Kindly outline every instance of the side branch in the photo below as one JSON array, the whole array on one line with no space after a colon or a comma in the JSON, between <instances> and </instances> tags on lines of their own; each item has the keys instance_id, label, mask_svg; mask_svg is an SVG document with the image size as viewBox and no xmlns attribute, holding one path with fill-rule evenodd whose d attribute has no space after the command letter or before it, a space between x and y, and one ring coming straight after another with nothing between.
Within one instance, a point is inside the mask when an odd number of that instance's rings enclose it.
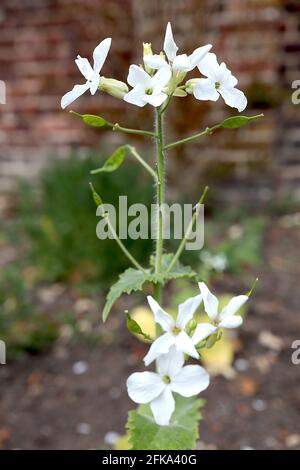
<instances>
[{"instance_id":1,"label":"side branch","mask_svg":"<svg viewBox=\"0 0 300 470\"><path fill-rule=\"evenodd\" d=\"M164 150L167 150L183 144L188 143L197 139L203 136L211 135L215 130L222 128L227 128L231 129L238 128L243 126L249 122L255 120L264 116L263 114L253 116L249 117L243 116L236 116L225 119L224 121L218 124L211 127L207 127L204 131L183 139L177 141L164 146Z\"/></svg>"}]
</instances>

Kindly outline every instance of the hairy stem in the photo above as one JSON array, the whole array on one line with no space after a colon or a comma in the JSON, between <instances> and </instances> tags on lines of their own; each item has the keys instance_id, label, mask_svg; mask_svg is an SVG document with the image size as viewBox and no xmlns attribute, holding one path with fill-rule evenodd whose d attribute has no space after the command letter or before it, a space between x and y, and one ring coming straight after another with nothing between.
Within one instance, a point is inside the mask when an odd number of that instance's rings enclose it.
<instances>
[{"instance_id":1,"label":"hairy stem","mask_svg":"<svg viewBox=\"0 0 300 470\"><path fill-rule=\"evenodd\" d=\"M138 153L135 148L135 147L128 145L127 147L130 152L135 159L149 172L156 182L158 182L158 177L156 173L146 162Z\"/></svg>"},{"instance_id":2,"label":"hairy stem","mask_svg":"<svg viewBox=\"0 0 300 470\"><path fill-rule=\"evenodd\" d=\"M156 140L157 144L156 148L157 152L157 173L158 177L157 188L158 219L157 230L156 250L155 267L155 271L157 275L161 272L161 268L163 248L163 218L162 205L164 204L165 192L165 158L163 148L163 117L160 109L156 109L156 124L157 136Z\"/></svg>"},{"instance_id":3,"label":"hairy stem","mask_svg":"<svg viewBox=\"0 0 300 470\"><path fill-rule=\"evenodd\" d=\"M165 157L163 147L164 146L163 139L163 115L162 111L159 107L156 111L156 143L157 165L157 186L156 184L158 213L157 214L157 225L155 257L155 273L159 274L161 271L163 248L163 218L162 205L164 204L165 194ZM158 282L155 286L155 298L160 304L162 295L162 285ZM156 335L157 337L162 333L158 324L156 330Z\"/></svg>"},{"instance_id":4,"label":"hairy stem","mask_svg":"<svg viewBox=\"0 0 300 470\"><path fill-rule=\"evenodd\" d=\"M112 127L112 130L116 132L121 132L131 134L147 136L151 137L155 137L155 133L150 131L135 129L128 128L120 126L118 123L112 124L113 123L109 123L110 127Z\"/></svg>"}]
</instances>

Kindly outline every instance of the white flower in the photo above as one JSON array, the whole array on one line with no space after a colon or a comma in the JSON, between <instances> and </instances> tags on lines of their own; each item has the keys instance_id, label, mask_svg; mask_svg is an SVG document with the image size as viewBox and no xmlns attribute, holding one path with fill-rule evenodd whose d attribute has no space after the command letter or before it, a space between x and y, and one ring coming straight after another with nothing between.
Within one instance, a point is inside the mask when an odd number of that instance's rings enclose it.
<instances>
[{"instance_id":1,"label":"white flower","mask_svg":"<svg viewBox=\"0 0 300 470\"><path fill-rule=\"evenodd\" d=\"M216 331L221 328L238 328L243 322L243 318L239 315L235 315L248 299L248 295L240 295L232 298L219 314L218 312L219 302L216 296L214 296L203 282L199 282L199 287L203 297L204 307L207 314L212 322L213 323L202 323L198 324L192 338L192 340L195 345Z\"/></svg>"},{"instance_id":2,"label":"white flower","mask_svg":"<svg viewBox=\"0 0 300 470\"><path fill-rule=\"evenodd\" d=\"M212 53L208 53L200 62L198 66L199 71L208 78L191 79L186 84L187 88L191 90L195 97L200 100L206 100L217 101L221 95L228 106L235 108L237 108L239 112L243 111L247 105L247 100L243 92L235 88L238 82L238 81L227 67L223 61L219 66L216 55Z\"/></svg>"},{"instance_id":3,"label":"white flower","mask_svg":"<svg viewBox=\"0 0 300 470\"><path fill-rule=\"evenodd\" d=\"M61 106L63 109L69 105L75 100L89 89L91 94L94 95L95 94L100 83L100 75L99 75L107 56L111 45L111 38L106 38L94 49L93 56L94 64L92 68L87 58L83 58L78 55L75 61L78 68L86 80L86 84L75 85L72 90L64 95L61 100Z\"/></svg>"},{"instance_id":4,"label":"white flower","mask_svg":"<svg viewBox=\"0 0 300 470\"><path fill-rule=\"evenodd\" d=\"M166 354L174 344L177 350L187 354L192 357L198 359L199 355L192 340L185 331L185 327L192 318L195 312L202 300L202 295L198 295L188 299L178 307L178 315L176 321L166 312L162 309L158 303L150 296L147 297L149 305L154 315L155 320L165 332L153 342L147 354L144 358L145 365L148 365L162 354Z\"/></svg>"},{"instance_id":5,"label":"white flower","mask_svg":"<svg viewBox=\"0 0 300 470\"><path fill-rule=\"evenodd\" d=\"M144 57L145 64L149 67L155 69L159 69L162 67L167 67L171 68L175 72L188 72L194 69L196 66L204 57L209 51L213 45L208 44L208 45L197 48L191 55L183 54L177 55L178 47L175 42L173 36L172 30L170 22L167 24L164 42L164 51L168 60L167 62L162 55L149 55L146 57Z\"/></svg>"},{"instance_id":6,"label":"white flower","mask_svg":"<svg viewBox=\"0 0 300 470\"><path fill-rule=\"evenodd\" d=\"M150 104L155 107L159 106L168 98L167 94L163 91L171 77L171 71L167 68L160 69L152 78L147 72L137 65L130 65L129 72L127 80L129 84L134 88L124 96L124 100L129 103L142 107L148 104Z\"/></svg>"},{"instance_id":7,"label":"white flower","mask_svg":"<svg viewBox=\"0 0 300 470\"><path fill-rule=\"evenodd\" d=\"M129 397L135 402L139 404L144 404L149 403L156 423L161 426L168 425L175 408L175 402L172 392L177 393L185 397L190 397L196 395L207 388L209 384L209 375L200 365L188 365L183 368L184 360L183 355L173 347L168 354L164 354L159 357L156 362L157 366L157 373L149 372L134 373L127 379L127 386Z\"/></svg>"}]
</instances>

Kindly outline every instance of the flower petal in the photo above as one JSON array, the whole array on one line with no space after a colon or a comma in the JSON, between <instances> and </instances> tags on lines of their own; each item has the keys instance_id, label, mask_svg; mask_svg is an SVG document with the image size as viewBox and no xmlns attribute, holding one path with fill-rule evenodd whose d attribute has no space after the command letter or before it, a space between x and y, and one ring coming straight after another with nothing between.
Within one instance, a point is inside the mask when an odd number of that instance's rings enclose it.
<instances>
[{"instance_id":1,"label":"flower petal","mask_svg":"<svg viewBox=\"0 0 300 470\"><path fill-rule=\"evenodd\" d=\"M197 359L199 358L199 355L193 343L192 339L188 336L186 332L182 331L175 337L175 344L178 351L181 351L190 356Z\"/></svg>"},{"instance_id":2,"label":"flower petal","mask_svg":"<svg viewBox=\"0 0 300 470\"><path fill-rule=\"evenodd\" d=\"M199 324L198 324L192 337L193 344L196 345L216 331L218 328L215 326L209 323L201 323Z\"/></svg>"},{"instance_id":3,"label":"flower petal","mask_svg":"<svg viewBox=\"0 0 300 470\"><path fill-rule=\"evenodd\" d=\"M184 329L189 321L193 318L195 312L201 303L202 301L202 294L189 298L178 306L178 314L176 322L176 324L179 328Z\"/></svg>"},{"instance_id":4,"label":"flower petal","mask_svg":"<svg viewBox=\"0 0 300 470\"><path fill-rule=\"evenodd\" d=\"M75 60L75 62L78 68L86 80L90 80L93 76L94 75L94 71L89 62L88 59L84 58L82 58L79 54Z\"/></svg>"},{"instance_id":5,"label":"flower petal","mask_svg":"<svg viewBox=\"0 0 300 470\"><path fill-rule=\"evenodd\" d=\"M147 296L147 299L150 307L153 313L155 320L155 322L159 324L163 329L164 331L168 331L175 325L175 321L173 319L168 313L164 311L155 299L151 296Z\"/></svg>"},{"instance_id":6,"label":"flower petal","mask_svg":"<svg viewBox=\"0 0 300 470\"><path fill-rule=\"evenodd\" d=\"M190 397L196 395L207 388L209 384L209 375L204 368L198 365L189 365L182 368L180 372L175 376L171 382L171 387L172 391L180 394L185 397Z\"/></svg>"},{"instance_id":7,"label":"flower petal","mask_svg":"<svg viewBox=\"0 0 300 470\"><path fill-rule=\"evenodd\" d=\"M229 70L224 62L222 62L220 66L219 75L219 79L222 84L225 84L225 87L231 88L236 86L238 84L238 80L232 74L230 70Z\"/></svg>"},{"instance_id":8,"label":"flower petal","mask_svg":"<svg viewBox=\"0 0 300 470\"><path fill-rule=\"evenodd\" d=\"M240 295L232 298L228 303L222 310L219 317L221 321L222 320L229 316L233 315L248 301L249 297L246 295Z\"/></svg>"},{"instance_id":9,"label":"flower petal","mask_svg":"<svg viewBox=\"0 0 300 470\"><path fill-rule=\"evenodd\" d=\"M213 47L211 46L213 45L209 44L204 46L196 48L193 52L189 57L190 66L189 71L193 70L206 55L210 50Z\"/></svg>"},{"instance_id":10,"label":"flower petal","mask_svg":"<svg viewBox=\"0 0 300 470\"><path fill-rule=\"evenodd\" d=\"M162 354L167 354L171 346L175 343L175 337L170 333L166 333L159 337L152 343L148 352L144 358L144 362L146 366L147 366L160 356Z\"/></svg>"},{"instance_id":11,"label":"flower petal","mask_svg":"<svg viewBox=\"0 0 300 470\"><path fill-rule=\"evenodd\" d=\"M207 77L214 79L216 81L219 77L219 73L220 67L217 60L216 54L208 52L204 57L197 65L200 72L202 74Z\"/></svg>"},{"instance_id":12,"label":"flower petal","mask_svg":"<svg viewBox=\"0 0 300 470\"><path fill-rule=\"evenodd\" d=\"M164 42L164 50L169 61L173 61L176 56L178 49L178 48L174 40L171 25L169 21L166 28L166 30Z\"/></svg>"},{"instance_id":13,"label":"flower petal","mask_svg":"<svg viewBox=\"0 0 300 470\"><path fill-rule=\"evenodd\" d=\"M94 74L91 80L90 85L90 92L93 96L95 94L97 90L100 83L100 75L98 73L94 73Z\"/></svg>"},{"instance_id":14,"label":"flower petal","mask_svg":"<svg viewBox=\"0 0 300 470\"><path fill-rule=\"evenodd\" d=\"M127 79L128 83L133 87L140 85L144 87L144 88L148 86L151 87L151 78L149 74L140 67L134 64L129 67L129 73Z\"/></svg>"},{"instance_id":15,"label":"flower petal","mask_svg":"<svg viewBox=\"0 0 300 470\"><path fill-rule=\"evenodd\" d=\"M106 59L110 48L112 39L111 38L107 38L100 42L100 44L94 49L93 56L94 61L94 65L93 67L95 72L99 74L100 70L101 70Z\"/></svg>"},{"instance_id":16,"label":"flower petal","mask_svg":"<svg viewBox=\"0 0 300 470\"><path fill-rule=\"evenodd\" d=\"M127 93L125 95L123 99L127 102L135 105L141 107L145 106L147 103L145 99L145 92L143 87L141 86L136 86L131 90Z\"/></svg>"},{"instance_id":17,"label":"flower petal","mask_svg":"<svg viewBox=\"0 0 300 470\"><path fill-rule=\"evenodd\" d=\"M135 402L141 404L148 403L160 395L166 385L163 381L161 377L156 373L146 371L148 372L141 372L133 373L127 380L127 388L129 397Z\"/></svg>"},{"instance_id":18,"label":"flower petal","mask_svg":"<svg viewBox=\"0 0 300 470\"><path fill-rule=\"evenodd\" d=\"M216 296L213 295L208 288L204 282L200 282L199 285L200 290L203 297L203 299L205 310L210 319L214 321L218 318L218 308L219 302Z\"/></svg>"},{"instance_id":19,"label":"flower petal","mask_svg":"<svg viewBox=\"0 0 300 470\"><path fill-rule=\"evenodd\" d=\"M177 56L174 58L172 69L176 71L184 71L186 72L190 70L190 61L187 55L186 54L182 54Z\"/></svg>"},{"instance_id":20,"label":"flower petal","mask_svg":"<svg viewBox=\"0 0 300 470\"><path fill-rule=\"evenodd\" d=\"M169 67L169 66L166 60L163 59L160 55L154 54L155 55L151 55L144 57L144 63L149 67L155 69L159 69L162 67Z\"/></svg>"},{"instance_id":21,"label":"flower petal","mask_svg":"<svg viewBox=\"0 0 300 470\"><path fill-rule=\"evenodd\" d=\"M72 90L66 93L61 99L61 105L62 109L64 109L79 97L87 91L90 87L89 83L85 83L87 84L79 85L75 85Z\"/></svg>"},{"instance_id":22,"label":"flower petal","mask_svg":"<svg viewBox=\"0 0 300 470\"><path fill-rule=\"evenodd\" d=\"M219 327L222 328L236 328L240 326L243 322L243 318L239 315L232 315L227 317L219 323Z\"/></svg>"},{"instance_id":23,"label":"flower petal","mask_svg":"<svg viewBox=\"0 0 300 470\"><path fill-rule=\"evenodd\" d=\"M184 356L181 351L177 351L175 346L171 346L169 352L158 357L156 362L158 371L161 376L167 375L171 377L179 372L182 367L184 363Z\"/></svg>"},{"instance_id":24,"label":"flower petal","mask_svg":"<svg viewBox=\"0 0 300 470\"><path fill-rule=\"evenodd\" d=\"M168 97L168 95L164 93L161 92L161 93L149 95L146 95L146 99L148 103L155 107L157 107L161 105Z\"/></svg>"},{"instance_id":25,"label":"flower petal","mask_svg":"<svg viewBox=\"0 0 300 470\"><path fill-rule=\"evenodd\" d=\"M239 112L241 112L246 108L247 104L247 99L243 92L239 90L236 88L226 88L222 85L219 89L219 92L228 106L238 109Z\"/></svg>"},{"instance_id":26,"label":"flower petal","mask_svg":"<svg viewBox=\"0 0 300 470\"><path fill-rule=\"evenodd\" d=\"M175 403L170 386L167 386L159 396L152 401L150 405L155 421L158 425L163 426L169 425L171 417L175 409Z\"/></svg>"},{"instance_id":27,"label":"flower petal","mask_svg":"<svg viewBox=\"0 0 300 470\"><path fill-rule=\"evenodd\" d=\"M203 100L217 101L219 98L219 94L216 89L215 86L215 82L210 79L205 79L201 78L203 79L198 79L194 87L193 93L196 99Z\"/></svg>"}]
</instances>

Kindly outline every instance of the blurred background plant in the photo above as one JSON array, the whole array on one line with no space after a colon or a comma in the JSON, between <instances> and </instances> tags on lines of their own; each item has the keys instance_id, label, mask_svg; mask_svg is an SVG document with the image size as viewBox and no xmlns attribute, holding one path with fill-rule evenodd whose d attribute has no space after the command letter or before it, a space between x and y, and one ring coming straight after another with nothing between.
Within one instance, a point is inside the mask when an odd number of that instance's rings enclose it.
<instances>
[{"instance_id":1,"label":"blurred background plant","mask_svg":"<svg viewBox=\"0 0 300 470\"><path fill-rule=\"evenodd\" d=\"M127 265L127 260L112 240L99 240L96 236L96 226L99 220L96 216L95 206L91 198L89 184L91 180L90 171L101 164L101 158L94 156L82 158L75 154L64 160L53 160L50 166L42 174L38 182L37 187L24 183L18 193L18 210L20 229L30 240L28 255L30 262L38 266L40 278L49 281L60 281L95 284L96 288L108 286ZM144 174L134 165L129 164L120 169L119 174L102 175L97 178L93 178L101 195L105 198L105 202L112 204L117 208L119 195L127 194L129 187L128 205L137 201L150 206L152 195L150 186L143 183ZM128 238L124 243L142 263L150 256L152 245L150 240L142 240L138 243ZM101 155L106 156L104 150Z\"/></svg>"}]
</instances>

